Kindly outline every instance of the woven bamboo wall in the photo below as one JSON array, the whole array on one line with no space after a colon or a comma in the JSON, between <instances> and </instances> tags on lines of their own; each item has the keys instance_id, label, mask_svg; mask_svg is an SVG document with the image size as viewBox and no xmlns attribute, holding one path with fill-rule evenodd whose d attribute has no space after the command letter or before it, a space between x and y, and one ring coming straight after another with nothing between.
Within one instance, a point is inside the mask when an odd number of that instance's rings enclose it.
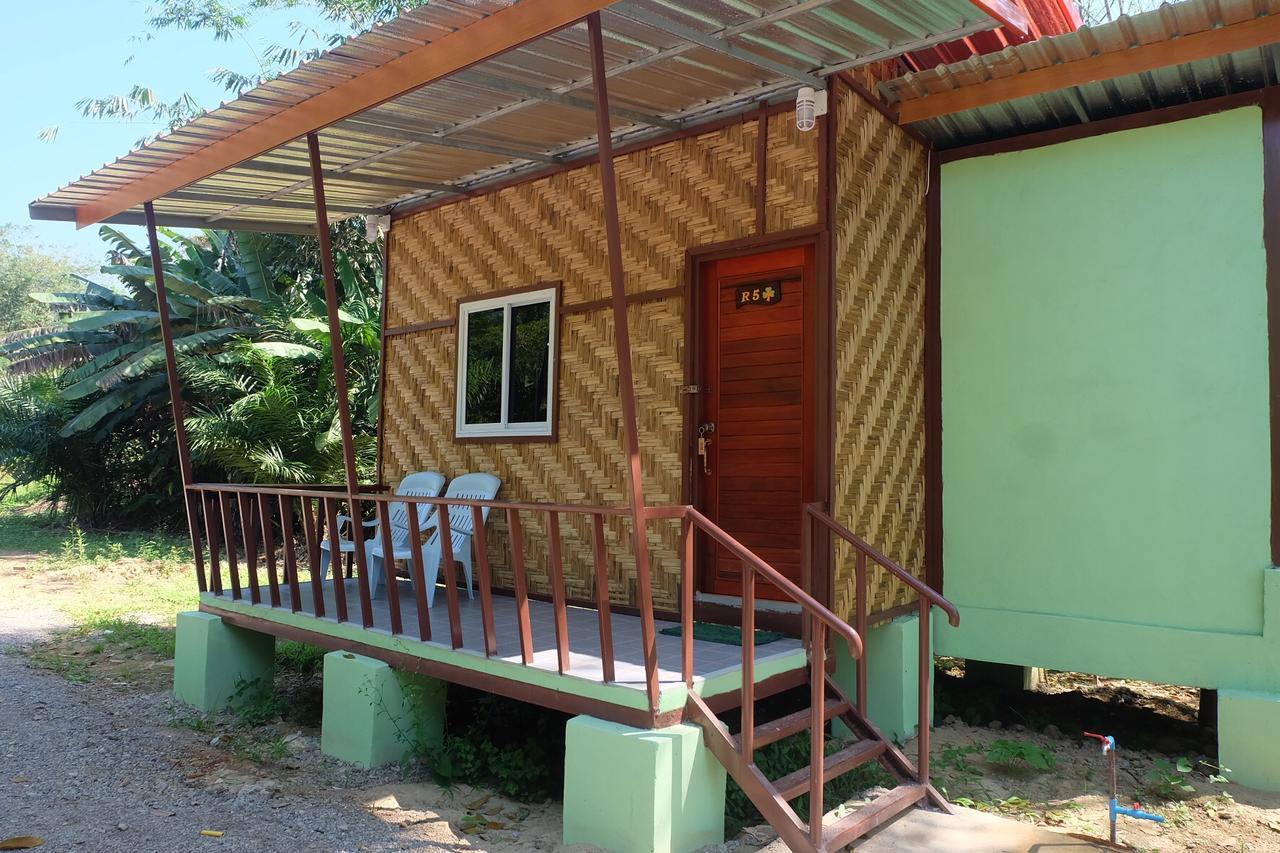
<instances>
[{"instance_id":1,"label":"woven bamboo wall","mask_svg":"<svg viewBox=\"0 0 1280 853\"><path fill-rule=\"evenodd\" d=\"M834 245L836 331L835 338L835 460L834 517L918 576L924 577L923 301L927 151L844 84L837 86ZM869 575L870 613L882 612L915 599L909 588L875 567ZM835 612L852 620L854 610L854 560L842 542L835 553Z\"/></svg>"},{"instance_id":2,"label":"woven bamboo wall","mask_svg":"<svg viewBox=\"0 0 1280 853\"><path fill-rule=\"evenodd\" d=\"M559 372L559 437L554 443L464 443L454 442L455 330L452 326L390 337L387 345L384 411L380 446L385 480L395 484L409 471L434 468L451 477L467 471L489 471L502 478L504 498L600 505L625 503L626 474L611 311L605 308L573 313L573 306L609 297L609 286L598 169L590 165L397 219L391 231L386 323L389 328L453 319L458 299L544 281L564 282ZM620 156L615 163L628 294L663 290L685 284L685 252L687 248L750 236L754 228L756 121L749 121L706 134L688 137ZM646 496L651 505L680 501L684 315L682 295L631 305L630 319ZM788 131L789 115L775 115L769 129L768 222L780 229L815 223L818 140ZM667 523L652 530L654 602L672 610L677 604L679 562L676 526ZM562 519L569 596L587 600L593 595L588 529L579 516ZM622 521L607 528L612 599L635 605L633 561ZM546 593L544 520L527 514L524 520L532 589ZM511 585L505 523L496 518L490 521L490 555L498 585Z\"/></svg>"}]
</instances>

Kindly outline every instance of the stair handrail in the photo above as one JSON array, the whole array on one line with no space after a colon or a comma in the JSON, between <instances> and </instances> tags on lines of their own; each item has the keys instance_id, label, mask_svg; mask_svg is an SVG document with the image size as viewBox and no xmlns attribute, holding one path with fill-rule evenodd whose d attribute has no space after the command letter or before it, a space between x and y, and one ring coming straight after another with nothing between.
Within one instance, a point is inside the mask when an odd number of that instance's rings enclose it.
<instances>
[{"instance_id":1,"label":"stair handrail","mask_svg":"<svg viewBox=\"0 0 1280 853\"><path fill-rule=\"evenodd\" d=\"M930 608L934 606L946 612L951 627L959 627L959 612L949 600L829 515L821 503L807 503L803 511L803 529L808 540L812 540L812 523L817 522L852 545L855 551L855 625L860 634L866 635L868 622L868 558L918 592L917 613L919 621L918 674L918 725L916 775L917 781L929 790L931 799L936 798L940 802L929 783L930 761L930 729L932 720L931 673L933 667ZM857 711L866 719L868 683L867 668L865 661L855 670Z\"/></svg>"},{"instance_id":2,"label":"stair handrail","mask_svg":"<svg viewBox=\"0 0 1280 853\"><path fill-rule=\"evenodd\" d=\"M871 560L897 577L934 605L940 608L947 614L949 623L953 627L958 627L960 618L957 608L945 597L853 532L830 516L820 503L809 503L804 506L805 512L860 551L864 552Z\"/></svg>"},{"instance_id":3,"label":"stair handrail","mask_svg":"<svg viewBox=\"0 0 1280 853\"><path fill-rule=\"evenodd\" d=\"M853 658L860 659L863 653L863 640L853 626L843 620L827 607L726 532L697 509L691 506L685 506L683 515L703 532L744 562L782 593L822 622L832 631L846 640Z\"/></svg>"}]
</instances>

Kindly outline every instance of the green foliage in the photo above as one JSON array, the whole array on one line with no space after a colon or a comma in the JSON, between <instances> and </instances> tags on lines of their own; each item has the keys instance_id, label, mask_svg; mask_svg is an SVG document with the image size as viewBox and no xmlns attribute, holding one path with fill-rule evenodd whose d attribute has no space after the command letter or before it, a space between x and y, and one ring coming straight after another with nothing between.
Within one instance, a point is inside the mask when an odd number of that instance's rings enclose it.
<instances>
[{"instance_id":1,"label":"green foliage","mask_svg":"<svg viewBox=\"0 0 1280 853\"><path fill-rule=\"evenodd\" d=\"M316 13L328 26L322 29L297 21L291 27L296 44L273 44L255 55L257 67L239 70L220 66L209 71L210 79L235 95L319 55L324 49L335 46L345 38L424 4L428 0L247 0L234 4L221 0L158 0L148 5L145 21L146 30L135 37L137 44L147 45L169 30L204 33L221 42L246 37L261 15L290 8ZM163 97L151 86L136 83L121 94L82 98L75 105L83 116L96 119L162 122L172 129L204 112L189 93ZM56 126L45 129L40 135L46 142L55 140L60 130Z\"/></svg>"},{"instance_id":2,"label":"green foliage","mask_svg":"<svg viewBox=\"0 0 1280 853\"><path fill-rule=\"evenodd\" d=\"M198 240L167 233L161 249L194 456L200 479L269 482L333 482L343 475L332 352L314 239L207 231ZM8 488L45 480L53 485L51 499L87 527L126 525L144 519L178 521L181 501L153 273L149 255L113 228L101 229L113 262L101 268L123 282L110 288L81 278L77 289L35 294L35 298L60 313L61 325L31 331L0 344L0 355L13 361L7 375L0 375L0 464L15 480ZM378 411L380 254L353 222L334 226L335 243L347 250L337 263L342 295L340 316L359 466L369 476L374 466L374 425Z\"/></svg>"},{"instance_id":3,"label":"green foliage","mask_svg":"<svg viewBox=\"0 0 1280 853\"><path fill-rule=\"evenodd\" d=\"M1188 775L1194 770L1191 762L1185 757L1173 762L1163 759L1157 759L1154 763L1154 767L1144 775L1144 786L1147 792L1163 801L1182 799L1195 793L1195 788L1188 781Z\"/></svg>"},{"instance_id":4,"label":"green foliage","mask_svg":"<svg viewBox=\"0 0 1280 853\"><path fill-rule=\"evenodd\" d=\"M47 307L30 299L30 294L51 289L63 282L80 269L79 265L69 259L49 253L20 239L22 231L12 224L0 225L0 334L47 325L53 320L53 314Z\"/></svg>"},{"instance_id":5,"label":"green foliage","mask_svg":"<svg viewBox=\"0 0 1280 853\"><path fill-rule=\"evenodd\" d=\"M564 736L567 716L558 712L493 695L451 686L447 710L448 715L443 745L428 748L415 733L404 733L414 751L413 765L426 770L440 785L449 786L460 783L489 785L500 794L524 802L538 802L557 796L563 789Z\"/></svg>"},{"instance_id":6,"label":"green foliage","mask_svg":"<svg viewBox=\"0 0 1280 853\"><path fill-rule=\"evenodd\" d=\"M777 779L810 764L810 732L804 731L755 750L755 764L768 779ZM879 785L889 787L895 783L887 772L877 763L870 763L836 778L824 785L824 803L828 809L859 795L868 789ZM763 823L764 819L742 789L730 778L726 793L726 838L735 835L744 827ZM806 794L789 802L797 814L807 816L810 797ZM825 745L825 754L829 755L849 746L849 742L830 738Z\"/></svg>"},{"instance_id":7,"label":"green foliage","mask_svg":"<svg viewBox=\"0 0 1280 853\"><path fill-rule=\"evenodd\" d=\"M90 527L116 526L144 519L151 523L171 518L178 493L173 429L167 412L150 405L130 405L92 432L63 435L63 426L84 414L86 402L64 398L65 378L60 374L0 375L0 465L14 480L0 489L0 496L15 488L47 482L50 502L64 507L71 517Z\"/></svg>"},{"instance_id":8,"label":"green foliage","mask_svg":"<svg viewBox=\"0 0 1280 853\"><path fill-rule=\"evenodd\" d=\"M993 742L986 753L986 760L995 765L1006 767L1028 766L1035 769L1045 771L1051 770L1057 765L1057 757L1050 747L1042 747L1026 742L1001 739Z\"/></svg>"}]
</instances>

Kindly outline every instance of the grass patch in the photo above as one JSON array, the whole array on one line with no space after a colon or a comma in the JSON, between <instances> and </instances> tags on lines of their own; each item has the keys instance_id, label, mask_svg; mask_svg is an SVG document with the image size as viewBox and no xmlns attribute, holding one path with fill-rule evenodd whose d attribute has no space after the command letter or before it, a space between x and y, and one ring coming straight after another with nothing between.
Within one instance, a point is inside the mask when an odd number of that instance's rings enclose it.
<instances>
[{"instance_id":1,"label":"grass patch","mask_svg":"<svg viewBox=\"0 0 1280 853\"><path fill-rule=\"evenodd\" d=\"M72 682L81 684L90 682L92 678L91 668L85 660L59 651L53 648L35 648L25 654L26 661L34 667L60 676Z\"/></svg>"}]
</instances>

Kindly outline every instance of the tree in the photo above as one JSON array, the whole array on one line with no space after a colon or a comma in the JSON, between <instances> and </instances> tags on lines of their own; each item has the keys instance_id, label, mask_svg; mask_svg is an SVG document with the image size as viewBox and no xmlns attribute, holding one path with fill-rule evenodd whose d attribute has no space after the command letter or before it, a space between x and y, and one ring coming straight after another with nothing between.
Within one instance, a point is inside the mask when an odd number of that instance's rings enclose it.
<instances>
[{"instance_id":1,"label":"tree","mask_svg":"<svg viewBox=\"0 0 1280 853\"><path fill-rule=\"evenodd\" d=\"M314 238L206 231L194 239L164 230L161 250L188 425L198 480L336 482L343 472L332 350ZM88 526L153 523L157 516L173 516L182 506L153 270L149 254L110 226L99 231L111 249L103 273L119 277L119 284L101 284L79 276L74 289L32 294L35 300L59 313L58 322L0 344L0 357L14 360L0 380L0 466L19 483L49 480L57 500ZM358 460L363 476L373 475L380 353L379 316L382 268L380 246L365 242L360 222L350 221L333 227L334 243L349 250L338 259L341 323Z\"/></svg>"},{"instance_id":2,"label":"tree","mask_svg":"<svg viewBox=\"0 0 1280 853\"><path fill-rule=\"evenodd\" d=\"M218 67L210 71L210 78L234 96L299 65L347 38L422 5L429 0L244 0L238 4L219 0L157 0L146 10L146 30L136 40L144 44L168 30L203 32L222 42L245 38L261 14L286 9L306 12L323 22L324 30L297 20L291 26L296 44L273 44L261 53L255 52L258 67L245 69ZM75 105L85 117L111 119L152 119L174 128L203 113L201 106L186 92L163 97L150 85L139 83L123 94L84 98ZM49 142L56 138L59 129L51 126L40 135Z\"/></svg>"},{"instance_id":3,"label":"tree","mask_svg":"<svg viewBox=\"0 0 1280 853\"><path fill-rule=\"evenodd\" d=\"M55 316L44 306L30 299L30 293L64 288L72 279L73 274L82 271L82 267L66 257L49 253L22 240L23 230L11 224L0 225L0 334L49 324Z\"/></svg>"},{"instance_id":4,"label":"tree","mask_svg":"<svg viewBox=\"0 0 1280 853\"><path fill-rule=\"evenodd\" d=\"M1135 15L1153 10L1159 7L1164 0L1076 0L1082 23L1087 26L1095 26L1110 22L1124 15Z\"/></svg>"}]
</instances>

